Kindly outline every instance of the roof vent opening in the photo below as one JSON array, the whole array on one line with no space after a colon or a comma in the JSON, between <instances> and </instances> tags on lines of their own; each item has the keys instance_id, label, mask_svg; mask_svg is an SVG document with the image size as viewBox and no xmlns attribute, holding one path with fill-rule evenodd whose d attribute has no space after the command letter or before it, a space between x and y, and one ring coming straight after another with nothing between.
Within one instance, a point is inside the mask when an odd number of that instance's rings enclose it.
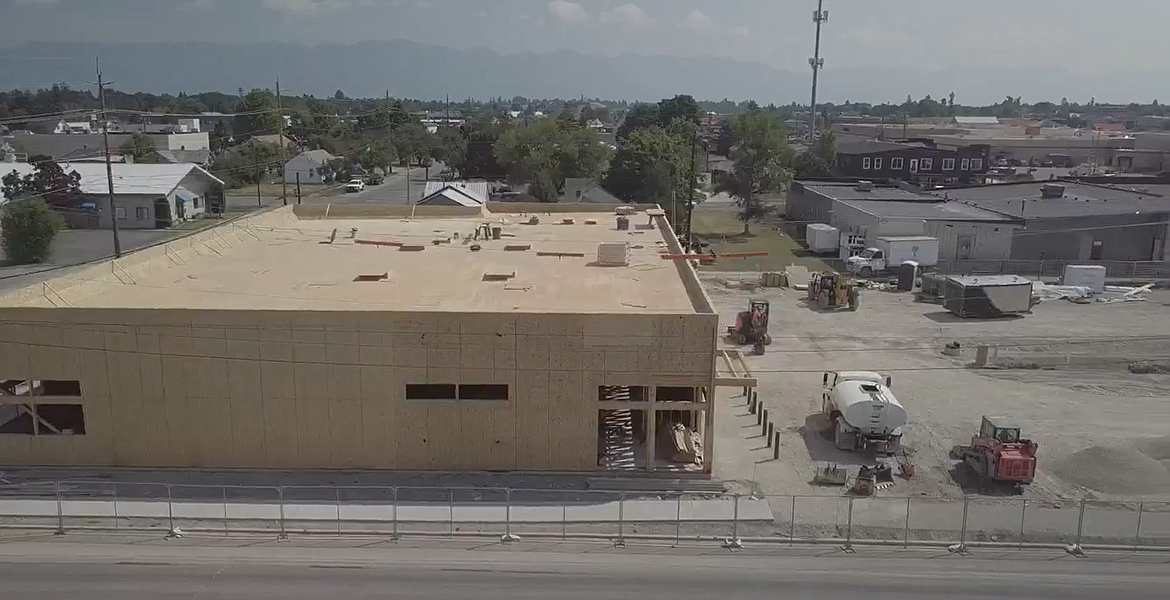
<instances>
[{"instance_id":1,"label":"roof vent opening","mask_svg":"<svg viewBox=\"0 0 1170 600\"><path fill-rule=\"evenodd\" d=\"M1065 186L1057 184L1044 184L1041 189L1041 198L1063 198L1065 191Z\"/></svg>"}]
</instances>

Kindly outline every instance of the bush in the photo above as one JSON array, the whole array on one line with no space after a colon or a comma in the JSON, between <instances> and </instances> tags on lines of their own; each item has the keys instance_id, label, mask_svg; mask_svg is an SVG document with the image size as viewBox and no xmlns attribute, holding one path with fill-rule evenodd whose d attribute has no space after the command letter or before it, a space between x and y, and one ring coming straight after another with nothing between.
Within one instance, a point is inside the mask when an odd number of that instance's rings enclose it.
<instances>
[{"instance_id":1,"label":"bush","mask_svg":"<svg viewBox=\"0 0 1170 600\"><path fill-rule=\"evenodd\" d=\"M63 225L63 218L40 199L13 201L5 206L0 214L0 244L10 264L23 264L44 262L50 255L52 241Z\"/></svg>"}]
</instances>

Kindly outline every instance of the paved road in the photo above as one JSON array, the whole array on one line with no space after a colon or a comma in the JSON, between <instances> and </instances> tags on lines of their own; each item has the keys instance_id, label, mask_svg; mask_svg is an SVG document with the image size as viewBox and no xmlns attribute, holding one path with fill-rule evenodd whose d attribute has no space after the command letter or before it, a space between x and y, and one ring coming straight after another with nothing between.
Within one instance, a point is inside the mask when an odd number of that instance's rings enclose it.
<instances>
[{"instance_id":1,"label":"paved road","mask_svg":"<svg viewBox=\"0 0 1170 600\"><path fill-rule=\"evenodd\" d=\"M397 546L373 539L363 548L336 548L319 539L313 547L297 546L298 542L232 548L209 538L190 546L190 540L144 540L135 543L11 542L0 544L0 582L4 597L25 600L230 599L425 598L429 600L564 599L632 599L791 598L895 600L948 598L966 600L998 598L1037 599L1164 598L1170 582L1167 556L1114 556L1080 560L1048 553L969 557L924 552L845 555L822 548L763 554L700 553L697 549L656 547L609 548L602 546L563 548L525 542L512 547L495 544L469 549Z\"/></svg>"},{"instance_id":2,"label":"paved road","mask_svg":"<svg viewBox=\"0 0 1170 600\"><path fill-rule=\"evenodd\" d=\"M375 204L406 205L413 201L417 201L422 198L427 180L427 170L415 167L410 168L409 187L409 199L407 193L407 180L406 169L402 167L396 167L394 173L388 176L382 184L375 186L369 186L361 193L350 193L314 200L318 202L327 202L335 204ZM437 163L430 168L429 173L432 178L437 178L439 174L445 167Z\"/></svg>"}]
</instances>

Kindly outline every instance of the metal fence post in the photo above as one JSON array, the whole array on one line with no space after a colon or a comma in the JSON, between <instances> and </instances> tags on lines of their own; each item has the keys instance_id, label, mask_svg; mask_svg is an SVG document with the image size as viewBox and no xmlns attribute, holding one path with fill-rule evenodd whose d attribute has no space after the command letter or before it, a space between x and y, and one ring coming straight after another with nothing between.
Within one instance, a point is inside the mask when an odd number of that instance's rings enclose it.
<instances>
[{"instance_id":1,"label":"metal fence post","mask_svg":"<svg viewBox=\"0 0 1170 600\"><path fill-rule=\"evenodd\" d=\"M392 539L396 540L399 539L398 496L398 489L395 485L392 489L392 508L393 526Z\"/></svg>"},{"instance_id":2,"label":"metal fence post","mask_svg":"<svg viewBox=\"0 0 1170 600\"><path fill-rule=\"evenodd\" d=\"M176 535L173 512L173 505L172 484L166 484L168 505L169 534Z\"/></svg>"},{"instance_id":3,"label":"metal fence post","mask_svg":"<svg viewBox=\"0 0 1170 600\"><path fill-rule=\"evenodd\" d=\"M277 539L287 539L287 535L285 529L285 517L284 494L284 489L283 485L278 486L279 502L279 520L280 532Z\"/></svg>"},{"instance_id":4,"label":"metal fence post","mask_svg":"<svg viewBox=\"0 0 1170 600\"><path fill-rule=\"evenodd\" d=\"M1137 520L1137 525L1135 533L1134 545L1134 549L1137 550L1140 546L1141 532L1141 528L1142 518L1144 510L1144 502L1139 502L1139 510Z\"/></svg>"},{"instance_id":5,"label":"metal fence post","mask_svg":"<svg viewBox=\"0 0 1170 600\"><path fill-rule=\"evenodd\" d=\"M676 498L676 534L675 543L676 547L680 542L681 534L681 505L682 499L681 495Z\"/></svg>"},{"instance_id":6,"label":"metal fence post","mask_svg":"<svg viewBox=\"0 0 1170 600\"><path fill-rule=\"evenodd\" d=\"M116 482L112 483L113 506L114 518L115 530L116 532L120 530L119 518L118 501Z\"/></svg>"},{"instance_id":7,"label":"metal fence post","mask_svg":"<svg viewBox=\"0 0 1170 600\"><path fill-rule=\"evenodd\" d=\"M340 488L335 487L335 503L337 523L337 533L340 537L342 534L341 522L340 515Z\"/></svg>"},{"instance_id":8,"label":"metal fence post","mask_svg":"<svg viewBox=\"0 0 1170 600\"><path fill-rule=\"evenodd\" d=\"M846 541L845 544L844 549L848 551L852 551L851 543L852 535L853 512L854 504L854 497L850 496L848 506L847 529Z\"/></svg>"},{"instance_id":9,"label":"metal fence post","mask_svg":"<svg viewBox=\"0 0 1170 600\"><path fill-rule=\"evenodd\" d=\"M449 488L448 493L449 491L449 537L453 537L454 527L454 511L453 506L454 488Z\"/></svg>"},{"instance_id":10,"label":"metal fence post","mask_svg":"<svg viewBox=\"0 0 1170 600\"><path fill-rule=\"evenodd\" d=\"M56 535L64 535L65 531L63 517L63 510L60 485L60 481L55 481L55 491L57 507L58 525Z\"/></svg>"},{"instance_id":11,"label":"metal fence post","mask_svg":"<svg viewBox=\"0 0 1170 600\"><path fill-rule=\"evenodd\" d=\"M512 533L511 528L511 488L505 488L506 496L506 514L505 527L506 525L505 537L510 538ZM564 528L564 510L562 516L562 538L565 538Z\"/></svg>"},{"instance_id":12,"label":"metal fence post","mask_svg":"<svg viewBox=\"0 0 1170 600\"><path fill-rule=\"evenodd\" d=\"M615 545L625 546L624 535L624 505L626 496L626 492L622 492L619 498L619 525L618 538Z\"/></svg>"},{"instance_id":13,"label":"metal fence post","mask_svg":"<svg viewBox=\"0 0 1170 600\"><path fill-rule=\"evenodd\" d=\"M563 502L562 505L562 540L567 540L567 504Z\"/></svg>"},{"instance_id":14,"label":"metal fence post","mask_svg":"<svg viewBox=\"0 0 1170 600\"><path fill-rule=\"evenodd\" d=\"M226 492L227 486L222 487L223 507L223 523L225 535L227 535L229 531L228 519L227 498L227 494Z\"/></svg>"},{"instance_id":15,"label":"metal fence post","mask_svg":"<svg viewBox=\"0 0 1170 600\"><path fill-rule=\"evenodd\" d=\"M792 500L790 520L790 530L789 534L790 548L794 542L795 520L795 515L796 495L792 495Z\"/></svg>"},{"instance_id":16,"label":"metal fence post","mask_svg":"<svg viewBox=\"0 0 1170 600\"><path fill-rule=\"evenodd\" d=\"M965 539L967 527L969 503L969 496L964 496L962 520L959 545L960 545L960 549L965 549Z\"/></svg>"},{"instance_id":17,"label":"metal fence post","mask_svg":"<svg viewBox=\"0 0 1170 600\"><path fill-rule=\"evenodd\" d=\"M1024 542L1024 538L1025 522L1027 501L1025 498L1022 503L1021 512L1020 522L1019 537L1019 544L1018 548L1021 550Z\"/></svg>"},{"instance_id":18,"label":"metal fence post","mask_svg":"<svg viewBox=\"0 0 1170 600\"><path fill-rule=\"evenodd\" d=\"M732 540L738 540L738 528L739 506L740 495L737 494L732 497L734 502L733 509L733 523Z\"/></svg>"},{"instance_id":19,"label":"metal fence post","mask_svg":"<svg viewBox=\"0 0 1170 600\"><path fill-rule=\"evenodd\" d=\"M1081 544L1085 511L1087 499L1083 498L1080 503L1078 522L1078 528L1074 545L1079 548Z\"/></svg>"},{"instance_id":20,"label":"metal fence post","mask_svg":"<svg viewBox=\"0 0 1170 600\"><path fill-rule=\"evenodd\" d=\"M908 548L908 537L910 517L911 505L911 498L907 496L906 501L906 512L904 530L904 548Z\"/></svg>"}]
</instances>

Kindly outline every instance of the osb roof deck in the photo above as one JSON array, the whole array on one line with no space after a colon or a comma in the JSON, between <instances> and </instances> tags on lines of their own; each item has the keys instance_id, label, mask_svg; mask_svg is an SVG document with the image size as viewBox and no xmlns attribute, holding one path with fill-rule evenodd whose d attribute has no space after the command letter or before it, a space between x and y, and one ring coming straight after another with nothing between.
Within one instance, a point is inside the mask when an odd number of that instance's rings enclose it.
<instances>
[{"instance_id":1,"label":"osb roof deck","mask_svg":"<svg viewBox=\"0 0 1170 600\"><path fill-rule=\"evenodd\" d=\"M23 295L0 297L0 305L90 308L182 308L260 310L398 310L483 312L658 313L692 314L705 311L693 284L684 283L690 271L661 256L672 252L664 234L665 223L642 212L630 216L630 231L618 231L614 213L541 213L539 225L524 224L529 215L509 214L453 218L300 220L288 209L279 209L234 225L220 227L188 242L177 242L123 258L117 265L102 262L86 272L63 276L25 290ZM597 265L600 242L629 242L630 265L613 267ZM502 227L502 239L464 242L484 222ZM358 244L354 241L417 245L424 249L412 252L395 246ZM584 256L545 256L537 253L576 253ZM531 249L512 251L505 247L526 245ZM483 249L472 252L471 244L479 244ZM336 228L336 241L326 243Z\"/></svg>"}]
</instances>

